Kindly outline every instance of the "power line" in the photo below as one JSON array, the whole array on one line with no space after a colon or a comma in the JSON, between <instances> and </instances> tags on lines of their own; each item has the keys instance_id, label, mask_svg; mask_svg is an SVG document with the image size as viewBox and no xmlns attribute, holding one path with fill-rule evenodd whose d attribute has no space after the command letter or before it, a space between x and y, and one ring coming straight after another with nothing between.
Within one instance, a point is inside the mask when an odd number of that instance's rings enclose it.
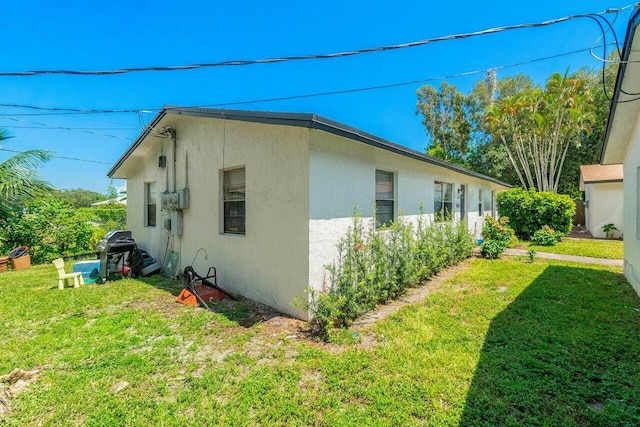
<instances>
[{"instance_id":1,"label":"power line","mask_svg":"<svg viewBox=\"0 0 640 427\"><path fill-rule=\"evenodd\" d=\"M542 61L589 51L591 49L582 49L564 53L517 63L457 73L411 81L374 86L359 88L331 91L308 94L279 97L245 101L240 101L212 104L197 106L200 107L216 107L279 101L305 98L321 96L326 96L384 89L425 83L429 82L485 73L490 70L499 70L521 66Z\"/></svg>"},{"instance_id":2,"label":"power line","mask_svg":"<svg viewBox=\"0 0 640 427\"><path fill-rule=\"evenodd\" d=\"M59 156L50 154L49 157L68 160L78 161L92 163L105 164L110 165L113 163L109 162L108 162L93 160L76 158L63 156ZM19 154L24 153L24 151L14 150L4 148L0 148L0 151L10 152Z\"/></svg>"},{"instance_id":3,"label":"power line","mask_svg":"<svg viewBox=\"0 0 640 427\"><path fill-rule=\"evenodd\" d=\"M463 77L471 75L485 73L489 70L499 70L512 68L557 58L592 51L592 47L557 54L511 64L495 66L487 68L409 81L357 88L339 90L261 99L238 101L233 101L221 103L200 105L196 107L204 108L270 102L343 94L384 89L425 83L433 81ZM150 113L159 111L159 109L119 109L115 110L109 109L79 109L56 107L45 107L17 104L0 104L0 107L31 109L36 110L53 111L50 113L30 113L4 114L0 117L40 115L81 114L90 114L129 113Z\"/></svg>"},{"instance_id":4,"label":"power line","mask_svg":"<svg viewBox=\"0 0 640 427\"><path fill-rule=\"evenodd\" d=\"M88 130L84 130L83 128L75 128L65 127L30 121L28 120L14 118L0 115L0 118L17 122L32 124L44 127L43 128L64 130L80 132L101 136L103 136L131 141L131 138L124 137L120 136L107 134Z\"/></svg>"},{"instance_id":5,"label":"power line","mask_svg":"<svg viewBox=\"0 0 640 427\"><path fill-rule=\"evenodd\" d=\"M535 23L528 23L498 27L477 31L436 37L405 43L324 54L315 54L248 60L235 60L174 66L163 66L139 67L105 70L40 70L9 72L0 72L0 76L24 76L47 75L111 75L138 72L165 71L178 71L205 68L254 65L297 61L340 58L370 53L397 50L421 46L444 41L464 39L478 36L498 33L511 30L543 27L582 18L594 19L595 17L613 13L617 14L634 5L628 5L621 8L611 9L596 13L577 14Z\"/></svg>"},{"instance_id":6,"label":"power line","mask_svg":"<svg viewBox=\"0 0 640 427\"><path fill-rule=\"evenodd\" d=\"M117 128L113 127L97 128L72 128L58 127L54 127L50 130L62 130L77 131L100 130L140 130L137 128ZM12 129L43 129L44 123L43 125L37 126L24 126L2 125L1 128ZM1 118L5 116L0 116Z\"/></svg>"}]
</instances>

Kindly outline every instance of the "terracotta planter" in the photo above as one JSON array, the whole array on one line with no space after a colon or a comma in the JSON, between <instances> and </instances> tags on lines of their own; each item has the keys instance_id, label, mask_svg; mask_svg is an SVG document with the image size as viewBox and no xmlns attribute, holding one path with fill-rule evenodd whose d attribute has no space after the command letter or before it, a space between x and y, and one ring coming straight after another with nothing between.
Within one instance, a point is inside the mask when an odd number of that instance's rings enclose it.
<instances>
[{"instance_id":1,"label":"terracotta planter","mask_svg":"<svg viewBox=\"0 0 640 427\"><path fill-rule=\"evenodd\" d=\"M22 270L27 269L31 267L31 260L30 255L24 255L22 256L17 258L13 258L9 261L11 261L11 265L13 270Z\"/></svg>"}]
</instances>

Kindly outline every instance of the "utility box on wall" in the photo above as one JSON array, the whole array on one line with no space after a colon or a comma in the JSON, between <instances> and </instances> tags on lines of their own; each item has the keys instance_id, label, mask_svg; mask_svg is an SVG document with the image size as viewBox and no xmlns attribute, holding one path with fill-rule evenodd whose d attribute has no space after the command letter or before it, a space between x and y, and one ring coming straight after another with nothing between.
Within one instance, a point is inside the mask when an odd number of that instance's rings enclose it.
<instances>
[{"instance_id":1,"label":"utility box on wall","mask_svg":"<svg viewBox=\"0 0 640 427\"><path fill-rule=\"evenodd\" d=\"M178 211L175 211L171 212L170 220L171 224L171 233L174 235L181 235L182 233L182 212Z\"/></svg>"},{"instance_id":2,"label":"utility box on wall","mask_svg":"<svg viewBox=\"0 0 640 427\"><path fill-rule=\"evenodd\" d=\"M178 209L188 209L189 205L189 190L188 188L184 188L178 192Z\"/></svg>"},{"instance_id":3,"label":"utility box on wall","mask_svg":"<svg viewBox=\"0 0 640 427\"><path fill-rule=\"evenodd\" d=\"M161 209L164 210L170 211L178 209L179 201L179 197L178 193L170 193L166 192L161 194Z\"/></svg>"}]
</instances>

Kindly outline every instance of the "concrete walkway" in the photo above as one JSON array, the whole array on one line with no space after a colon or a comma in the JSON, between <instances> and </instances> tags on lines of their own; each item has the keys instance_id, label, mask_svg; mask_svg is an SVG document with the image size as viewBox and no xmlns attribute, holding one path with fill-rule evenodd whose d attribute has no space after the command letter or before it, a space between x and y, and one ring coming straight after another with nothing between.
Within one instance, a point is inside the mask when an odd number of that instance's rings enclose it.
<instances>
[{"instance_id":1,"label":"concrete walkway","mask_svg":"<svg viewBox=\"0 0 640 427\"><path fill-rule=\"evenodd\" d=\"M622 267L624 266L624 260L620 259L606 259L590 257L559 254L544 252L536 252L535 258L539 258L561 260L579 263L594 264ZM509 249L504 252L505 255L514 256L528 256L527 250L521 249Z\"/></svg>"}]
</instances>

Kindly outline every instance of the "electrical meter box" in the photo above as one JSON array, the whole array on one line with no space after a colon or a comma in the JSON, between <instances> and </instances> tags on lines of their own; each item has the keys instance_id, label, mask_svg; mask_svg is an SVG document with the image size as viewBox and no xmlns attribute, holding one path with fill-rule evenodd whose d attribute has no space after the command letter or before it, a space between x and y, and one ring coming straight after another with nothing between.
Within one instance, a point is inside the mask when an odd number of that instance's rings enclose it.
<instances>
[{"instance_id":1,"label":"electrical meter box","mask_svg":"<svg viewBox=\"0 0 640 427\"><path fill-rule=\"evenodd\" d=\"M166 192L161 194L161 209L168 211L177 210L179 205L179 198L178 193L170 193Z\"/></svg>"}]
</instances>

